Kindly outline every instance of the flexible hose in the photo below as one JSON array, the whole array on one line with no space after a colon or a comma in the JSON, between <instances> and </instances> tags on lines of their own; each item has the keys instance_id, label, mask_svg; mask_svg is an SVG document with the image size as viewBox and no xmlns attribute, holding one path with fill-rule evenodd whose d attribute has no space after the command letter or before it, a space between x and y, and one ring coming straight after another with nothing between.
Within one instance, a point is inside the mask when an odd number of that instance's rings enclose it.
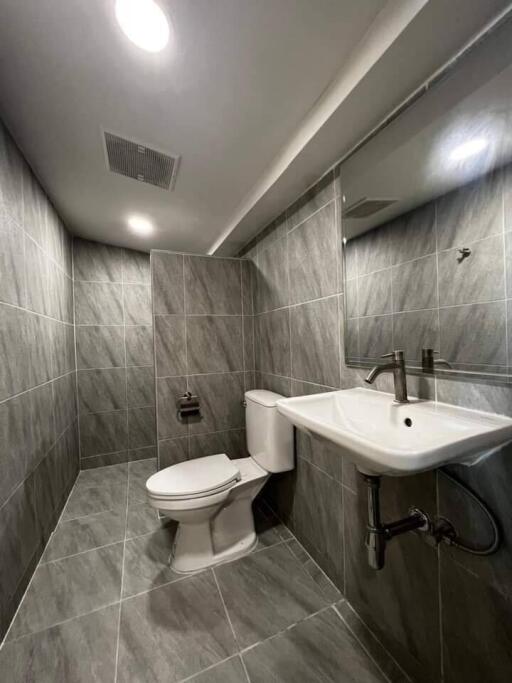
<instances>
[{"instance_id":1,"label":"flexible hose","mask_svg":"<svg viewBox=\"0 0 512 683\"><path fill-rule=\"evenodd\" d=\"M480 508L486 515L492 527L494 536L493 542L487 547L482 549L468 546L458 540L458 536L452 537L444 535L443 539L446 543L463 551L478 556L487 556L496 552L500 546L501 540L501 534L498 524L495 519L493 514L486 504L469 488L452 475L441 469L442 474L450 480L454 484L464 491Z\"/></svg>"}]
</instances>

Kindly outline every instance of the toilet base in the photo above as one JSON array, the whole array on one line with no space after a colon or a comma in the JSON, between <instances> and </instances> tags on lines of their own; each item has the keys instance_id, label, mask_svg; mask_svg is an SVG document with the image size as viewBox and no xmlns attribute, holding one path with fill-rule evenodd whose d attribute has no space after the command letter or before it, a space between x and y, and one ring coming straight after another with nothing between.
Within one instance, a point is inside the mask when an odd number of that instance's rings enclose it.
<instances>
[{"instance_id":1,"label":"toilet base","mask_svg":"<svg viewBox=\"0 0 512 683\"><path fill-rule=\"evenodd\" d=\"M254 520L250 498L243 497L239 500L231 502L220 510L213 518L196 523L191 523L187 520L179 523L170 558L170 566L173 571L183 574L187 574L237 558L249 553L256 547L258 541L254 526Z\"/></svg>"}]
</instances>

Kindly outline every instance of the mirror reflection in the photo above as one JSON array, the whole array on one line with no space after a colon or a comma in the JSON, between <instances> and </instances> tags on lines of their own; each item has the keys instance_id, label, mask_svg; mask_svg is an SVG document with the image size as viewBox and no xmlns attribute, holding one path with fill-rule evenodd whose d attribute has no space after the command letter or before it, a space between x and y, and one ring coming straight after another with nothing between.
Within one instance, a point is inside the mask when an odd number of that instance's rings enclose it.
<instances>
[{"instance_id":1,"label":"mirror reflection","mask_svg":"<svg viewBox=\"0 0 512 683\"><path fill-rule=\"evenodd\" d=\"M512 24L508 22L456 64L434 85L341 165L340 176L343 194L342 224L345 267L345 352L347 364L368 367L394 349L403 349L408 371L427 373L448 373L461 376L490 375L508 381L512 360L512 251Z\"/></svg>"}]
</instances>

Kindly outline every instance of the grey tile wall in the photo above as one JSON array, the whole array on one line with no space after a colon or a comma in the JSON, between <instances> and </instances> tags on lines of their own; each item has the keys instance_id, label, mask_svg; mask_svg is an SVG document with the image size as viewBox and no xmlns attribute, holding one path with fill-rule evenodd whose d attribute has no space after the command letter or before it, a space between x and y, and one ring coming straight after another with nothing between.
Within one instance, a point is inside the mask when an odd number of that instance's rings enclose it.
<instances>
[{"instance_id":1,"label":"grey tile wall","mask_svg":"<svg viewBox=\"0 0 512 683\"><path fill-rule=\"evenodd\" d=\"M255 349L257 386L293 396L361 385L361 370L345 366L344 343L349 354L375 357L398 345L403 347L409 360L417 359L420 347L430 345L463 366L468 363L509 365L505 341L512 288L512 171L492 176L408 214L348 245L346 252L348 318L344 321L340 267L335 293L316 285L323 265L322 282L336 282L330 242L317 224L340 193L335 175L302 198L248 244L240 255L251 262L255 287ZM491 557L476 557L443 546L438 553L414 533L392 540L385 569L378 573L368 568L364 545L366 517L365 494L359 474L331 444L296 431L296 470L271 477L263 494L345 596L370 630L369 639L376 637L414 681L456 683L460 681L504 683L512 678L512 634L508 625L512 620L511 488L510 445L473 468L454 468L453 472L488 503L501 524L504 538L500 551ZM483 545L489 542L489 525L473 502L440 472L412 477L383 479L382 495L384 519L401 517L412 503L450 518L466 537ZM418 382L410 375L411 393L458 405L512 416L512 389L507 386L439 379ZM309 228L324 235L322 253L303 250L301 268L294 267L300 245L313 243L303 232ZM475 275L468 274L470 260L453 265L455 247L471 246ZM393 390L387 377L380 377L380 390ZM337 318L329 302L339 298ZM332 233L341 228L332 213ZM339 347L333 342L339 332Z\"/></svg>"},{"instance_id":2,"label":"grey tile wall","mask_svg":"<svg viewBox=\"0 0 512 683\"><path fill-rule=\"evenodd\" d=\"M156 432L152 316L149 254L75 238L73 248L74 266L75 316L77 367L77 388L80 434L81 468L88 468L154 457L156 452Z\"/></svg>"},{"instance_id":3,"label":"grey tile wall","mask_svg":"<svg viewBox=\"0 0 512 683\"><path fill-rule=\"evenodd\" d=\"M506 201L512 185L512 174L508 168L493 173L456 190L350 241L345 253L347 272L347 323L351 333L350 356L354 359L375 360L384 350L384 344L370 343L380 337L388 348L404 347L408 362L421 360L421 347L431 345L456 369L495 372L509 372L507 298L512 295L512 289L506 286L512 272L511 227ZM470 248L471 256L461 260L459 250L463 247Z\"/></svg>"},{"instance_id":4,"label":"grey tile wall","mask_svg":"<svg viewBox=\"0 0 512 683\"><path fill-rule=\"evenodd\" d=\"M242 402L245 391L254 387L254 355L251 263L239 259L198 256L161 251L151 251L151 262L154 315L159 466L164 467L186 460L222 452L233 458L246 457L245 436L245 417ZM200 396L202 415L181 420L177 414L176 400L187 391Z\"/></svg>"},{"instance_id":5,"label":"grey tile wall","mask_svg":"<svg viewBox=\"0 0 512 683\"><path fill-rule=\"evenodd\" d=\"M0 639L2 638L23 594L78 472L78 449L73 311L72 260L71 239L50 202L7 132L0 124L0 543Z\"/></svg>"}]
</instances>

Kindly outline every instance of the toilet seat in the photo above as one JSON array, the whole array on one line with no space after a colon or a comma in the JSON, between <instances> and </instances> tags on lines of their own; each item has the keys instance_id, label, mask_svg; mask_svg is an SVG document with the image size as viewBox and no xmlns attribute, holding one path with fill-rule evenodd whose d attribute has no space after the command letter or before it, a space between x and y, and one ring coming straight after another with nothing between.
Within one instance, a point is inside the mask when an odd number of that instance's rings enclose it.
<instances>
[{"instance_id":1,"label":"toilet seat","mask_svg":"<svg viewBox=\"0 0 512 683\"><path fill-rule=\"evenodd\" d=\"M224 454L218 454L200 458L200 466L197 460L191 460L176 464L159 471L148 479L146 485L149 495L155 498L172 501L187 500L212 496L232 488L235 483L241 479L240 469Z\"/></svg>"}]
</instances>

